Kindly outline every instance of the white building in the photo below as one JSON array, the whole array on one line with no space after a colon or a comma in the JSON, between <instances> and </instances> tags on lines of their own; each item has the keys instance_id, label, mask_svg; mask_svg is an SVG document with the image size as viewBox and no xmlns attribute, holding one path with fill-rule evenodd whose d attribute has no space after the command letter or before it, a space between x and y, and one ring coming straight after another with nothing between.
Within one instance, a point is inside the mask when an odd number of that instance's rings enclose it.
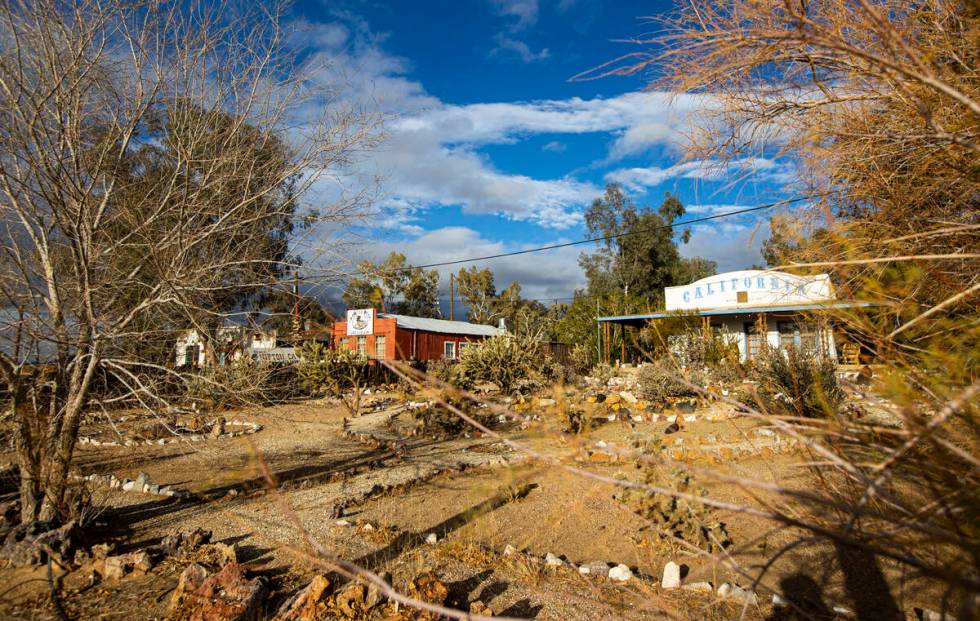
<instances>
[{"instance_id":1,"label":"white building","mask_svg":"<svg viewBox=\"0 0 980 621\"><path fill-rule=\"evenodd\" d=\"M752 358L765 348L805 347L815 349L828 356L836 358L838 354L832 326L823 310L872 306L866 302L837 300L829 275L800 276L769 270L745 270L714 275L683 286L665 288L665 311L646 314L598 317L600 323L641 327L652 321L674 317L698 317L702 327L719 333L737 345L743 362Z\"/></svg>"},{"instance_id":2,"label":"white building","mask_svg":"<svg viewBox=\"0 0 980 621\"><path fill-rule=\"evenodd\" d=\"M256 357L263 353L275 350L277 342L277 331L245 326L224 326L219 328L214 345L215 360L220 365L239 359L244 355ZM175 357L175 366L206 366L208 358L204 338L196 328L181 332L177 337Z\"/></svg>"}]
</instances>

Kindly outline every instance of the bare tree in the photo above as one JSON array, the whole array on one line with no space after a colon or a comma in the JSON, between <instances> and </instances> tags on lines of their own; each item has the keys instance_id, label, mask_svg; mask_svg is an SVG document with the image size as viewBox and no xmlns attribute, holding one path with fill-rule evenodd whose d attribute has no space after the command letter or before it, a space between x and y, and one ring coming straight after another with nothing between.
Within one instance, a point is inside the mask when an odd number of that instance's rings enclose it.
<instances>
[{"instance_id":1,"label":"bare tree","mask_svg":"<svg viewBox=\"0 0 980 621\"><path fill-rule=\"evenodd\" d=\"M328 174L339 174L356 151L372 144L376 137L374 116L320 97L286 44L277 9L206 3L125 2L121 0L14 1L0 8L0 224L4 241L0 258L0 369L16 416L23 520L67 518L66 494L79 427L93 404L129 403L158 409L167 399L156 387L158 377L173 376L173 330L193 325L208 333L229 314L249 306L297 268L298 224L313 224L317 217L342 224L358 213L357 199L340 199L309 211L301 198Z\"/></svg>"}]
</instances>

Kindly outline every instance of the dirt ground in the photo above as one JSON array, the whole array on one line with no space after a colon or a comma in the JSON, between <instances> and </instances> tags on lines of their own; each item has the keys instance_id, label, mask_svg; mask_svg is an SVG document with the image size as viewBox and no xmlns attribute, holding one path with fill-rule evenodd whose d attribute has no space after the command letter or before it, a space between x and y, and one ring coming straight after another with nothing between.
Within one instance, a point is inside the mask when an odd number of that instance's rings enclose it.
<instances>
[{"instance_id":1,"label":"dirt ground","mask_svg":"<svg viewBox=\"0 0 980 621\"><path fill-rule=\"evenodd\" d=\"M617 479L637 480L642 474L634 462L618 456L636 443L661 442L669 458L734 476L747 474L767 482L804 486L804 451L722 404L703 406L694 411L636 412L642 422L605 421L612 408L585 402L601 425L580 435L564 435L560 415L530 399L517 413L542 420L501 425L500 434L540 453L547 459L533 459L491 437L464 437L446 440L388 432L384 420L410 421L409 414L394 407L355 421L345 433L345 411L330 401L223 413L227 417L261 424L262 430L252 435L159 445L78 447L80 474L108 474L131 479L144 472L153 483L190 491L190 499L95 488L104 524L88 542L111 541L121 553L157 543L168 534L202 528L213 531L213 540L235 544L253 574L264 576L275 593L268 610L330 567L317 548L381 574L389 573L396 588L425 569L433 570L450 588L450 604L468 611L470 602L481 601L500 616L542 619L763 619L794 619L770 604L772 593L805 595L814 618L847 617L869 611L909 610L927 596L912 580L902 583L890 568L875 560L808 543L799 531L741 513L715 510L710 519L724 524L733 544L721 555L735 561L741 572L662 535L621 500L622 488L575 474L549 460ZM69 619L163 618L182 566L168 560L144 576L93 582L85 571L53 572ZM0 570L5 588L0 596L0 617L15 619L56 618L45 568L37 570ZM686 582L736 583L758 592L758 604L745 605L707 593L660 589L661 570L670 559L687 568ZM735 504L775 502L759 491L705 478L697 481L712 499ZM578 573L574 566L593 561L629 565L635 577L624 583ZM562 567L548 567L539 560L549 552L564 559ZM681 431L667 435L668 416L681 416ZM572 391L569 398L584 403L586 395ZM380 431L373 442L369 432L371 423ZM89 433L108 424L94 420ZM508 545L520 552L505 555ZM438 543L425 542L434 533Z\"/></svg>"}]
</instances>

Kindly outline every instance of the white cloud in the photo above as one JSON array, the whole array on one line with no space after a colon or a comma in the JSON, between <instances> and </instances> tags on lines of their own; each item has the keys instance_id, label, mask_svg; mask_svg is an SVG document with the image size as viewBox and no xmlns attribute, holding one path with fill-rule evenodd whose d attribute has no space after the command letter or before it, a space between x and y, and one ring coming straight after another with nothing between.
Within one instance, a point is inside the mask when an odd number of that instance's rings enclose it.
<instances>
[{"instance_id":1,"label":"white cloud","mask_svg":"<svg viewBox=\"0 0 980 621\"><path fill-rule=\"evenodd\" d=\"M729 162L713 160L695 160L683 162L667 167L654 166L642 168L637 167L613 170L605 175L606 181L618 183L633 191L641 191L658 186L670 179L695 179L709 181L745 179L750 177L756 181L770 180L777 182L786 182L792 178L792 165L765 158L745 158Z\"/></svg>"},{"instance_id":2,"label":"white cloud","mask_svg":"<svg viewBox=\"0 0 980 621\"><path fill-rule=\"evenodd\" d=\"M548 142L542 146L542 150L557 153L561 153L566 151L567 147L564 143L557 141L553 140Z\"/></svg>"},{"instance_id":3,"label":"white cloud","mask_svg":"<svg viewBox=\"0 0 980 621\"><path fill-rule=\"evenodd\" d=\"M537 22L539 11L539 7L538 0L491 0L496 11L502 16L517 19L510 27L514 30L521 30L533 26Z\"/></svg>"},{"instance_id":4,"label":"white cloud","mask_svg":"<svg viewBox=\"0 0 980 621\"><path fill-rule=\"evenodd\" d=\"M548 48L543 48L537 52L532 51L527 43L504 34L499 34L496 38L497 46L492 50L491 55L494 55L507 52L511 52L519 56L524 63L528 63L548 59L551 55Z\"/></svg>"},{"instance_id":5,"label":"white cloud","mask_svg":"<svg viewBox=\"0 0 980 621\"><path fill-rule=\"evenodd\" d=\"M761 253L762 242L769 236L768 220L761 218L754 224L743 224L726 221L710 225L694 225L691 229L692 235L688 244L679 244L679 253L685 257L703 257L717 262L719 272L745 269L754 264L763 264Z\"/></svg>"}]
</instances>

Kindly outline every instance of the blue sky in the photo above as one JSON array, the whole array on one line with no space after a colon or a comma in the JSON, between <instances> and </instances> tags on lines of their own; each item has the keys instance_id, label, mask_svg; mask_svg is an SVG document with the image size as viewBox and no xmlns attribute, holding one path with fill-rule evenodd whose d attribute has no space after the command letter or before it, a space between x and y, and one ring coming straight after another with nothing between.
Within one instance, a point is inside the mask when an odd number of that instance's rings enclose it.
<instances>
[{"instance_id":1,"label":"blue sky","mask_svg":"<svg viewBox=\"0 0 980 621\"><path fill-rule=\"evenodd\" d=\"M345 95L374 106L385 115L385 141L357 163L361 179L378 179L375 226L358 230L363 240L347 257L378 259L392 250L403 251L414 264L453 260L584 238L583 212L609 181L621 182L637 203L658 206L667 191L679 196L693 218L785 198L790 171L782 163L763 157L747 158L734 167L683 159L685 136L693 122L704 121L707 99L647 90L651 74L574 81L573 76L640 48L622 41L654 32L658 25L644 18L672 8L670 3L585 0L498 0L299 2L291 15L293 38L312 56L330 60L330 76L344 75ZM530 298L563 299L585 283L576 261L586 245L477 264L493 268L499 289L516 279ZM757 250L767 233L765 212L696 226L682 254L716 259L720 270L744 268L762 261ZM443 270L443 287L447 286L449 269Z\"/></svg>"}]
</instances>

